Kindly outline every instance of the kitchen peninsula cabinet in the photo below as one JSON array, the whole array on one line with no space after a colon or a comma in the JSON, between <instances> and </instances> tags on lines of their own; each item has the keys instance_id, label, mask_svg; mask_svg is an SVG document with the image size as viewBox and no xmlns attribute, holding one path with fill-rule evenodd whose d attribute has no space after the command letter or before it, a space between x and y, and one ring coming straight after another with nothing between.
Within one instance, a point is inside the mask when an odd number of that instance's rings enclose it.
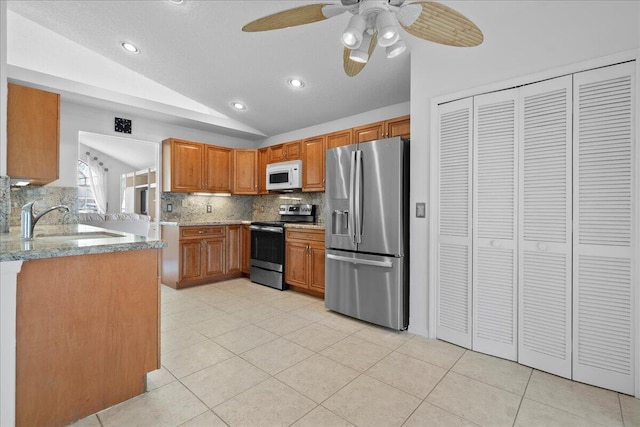
<instances>
[{"instance_id":1,"label":"kitchen peninsula cabinet","mask_svg":"<svg viewBox=\"0 0 640 427\"><path fill-rule=\"evenodd\" d=\"M317 295L324 295L325 260L324 231L311 229L286 229L285 242L285 282L294 288L307 291L312 294Z\"/></svg>"},{"instance_id":2,"label":"kitchen peninsula cabinet","mask_svg":"<svg viewBox=\"0 0 640 427\"><path fill-rule=\"evenodd\" d=\"M31 184L43 185L59 179L59 112L60 98L59 94L8 83L7 112L7 175L13 178L21 178L28 179Z\"/></svg>"},{"instance_id":3,"label":"kitchen peninsula cabinet","mask_svg":"<svg viewBox=\"0 0 640 427\"><path fill-rule=\"evenodd\" d=\"M410 134L410 117L409 115L388 120L369 124L353 128L353 142L357 143L398 136L409 138Z\"/></svg>"},{"instance_id":4,"label":"kitchen peninsula cabinet","mask_svg":"<svg viewBox=\"0 0 640 427\"><path fill-rule=\"evenodd\" d=\"M174 192L231 192L232 182L232 155L234 150L227 148L196 142L171 138L163 141L163 191Z\"/></svg>"},{"instance_id":5,"label":"kitchen peninsula cabinet","mask_svg":"<svg viewBox=\"0 0 640 427\"><path fill-rule=\"evenodd\" d=\"M169 245L163 250L162 275L162 283L176 289L224 280L240 276L241 243L240 236L240 225L226 225L184 226L162 225L162 238Z\"/></svg>"},{"instance_id":6,"label":"kitchen peninsula cabinet","mask_svg":"<svg viewBox=\"0 0 640 427\"><path fill-rule=\"evenodd\" d=\"M251 195L258 194L258 150L252 149L238 149L233 151L234 163L233 171L234 169L233 189L232 194Z\"/></svg>"},{"instance_id":7,"label":"kitchen peninsula cabinet","mask_svg":"<svg viewBox=\"0 0 640 427\"><path fill-rule=\"evenodd\" d=\"M304 140L302 147L303 162L302 175L302 192L325 192L325 163L326 139L324 135Z\"/></svg>"}]
</instances>

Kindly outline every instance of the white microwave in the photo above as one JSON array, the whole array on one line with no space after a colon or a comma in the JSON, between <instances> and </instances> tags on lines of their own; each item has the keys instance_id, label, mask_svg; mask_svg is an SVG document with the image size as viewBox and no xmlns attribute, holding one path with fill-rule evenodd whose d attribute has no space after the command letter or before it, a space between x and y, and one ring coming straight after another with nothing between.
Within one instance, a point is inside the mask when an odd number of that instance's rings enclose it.
<instances>
[{"instance_id":1,"label":"white microwave","mask_svg":"<svg viewBox=\"0 0 640 427\"><path fill-rule=\"evenodd\" d=\"M302 164L301 160L293 160L295 161L290 161L268 164L266 172L266 189L278 191L287 190L300 189L302 185L301 177L302 169Z\"/></svg>"}]
</instances>

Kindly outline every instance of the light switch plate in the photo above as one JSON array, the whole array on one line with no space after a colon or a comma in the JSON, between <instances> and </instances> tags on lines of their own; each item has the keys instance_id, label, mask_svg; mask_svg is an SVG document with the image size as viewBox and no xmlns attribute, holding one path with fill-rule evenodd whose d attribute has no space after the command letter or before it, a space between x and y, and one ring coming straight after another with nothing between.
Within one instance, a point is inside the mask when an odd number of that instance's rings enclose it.
<instances>
[{"instance_id":1,"label":"light switch plate","mask_svg":"<svg viewBox=\"0 0 640 427\"><path fill-rule=\"evenodd\" d=\"M172 212L173 208L172 204L170 203L169 202L166 206L167 213L168 212Z\"/></svg>"},{"instance_id":2,"label":"light switch plate","mask_svg":"<svg viewBox=\"0 0 640 427\"><path fill-rule=\"evenodd\" d=\"M212 211L212 205L207 205L206 207L206 211L207 213L211 213Z\"/></svg>"},{"instance_id":3,"label":"light switch plate","mask_svg":"<svg viewBox=\"0 0 640 427\"><path fill-rule=\"evenodd\" d=\"M426 216L426 203L422 202L418 203L416 203L416 217L419 218L425 218Z\"/></svg>"}]
</instances>

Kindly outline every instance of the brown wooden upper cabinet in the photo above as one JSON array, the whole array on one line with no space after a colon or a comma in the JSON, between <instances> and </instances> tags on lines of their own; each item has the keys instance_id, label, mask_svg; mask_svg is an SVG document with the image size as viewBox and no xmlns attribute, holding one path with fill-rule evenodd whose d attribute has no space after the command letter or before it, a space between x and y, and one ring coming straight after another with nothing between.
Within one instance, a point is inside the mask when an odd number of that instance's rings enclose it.
<instances>
[{"instance_id":1,"label":"brown wooden upper cabinet","mask_svg":"<svg viewBox=\"0 0 640 427\"><path fill-rule=\"evenodd\" d=\"M269 157L269 147L265 147L258 150L258 178L257 176L258 184L258 194L267 194L269 193L266 187L266 168L268 161Z\"/></svg>"},{"instance_id":2,"label":"brown wooden upper cabinet","mask_svg":"<svg viewBox=\"0 0 640 427\"><path fill-rule=\"evenodd\" d=\"M7 113L7 175L12 178L28 178L30 183L41 185L49 183L59 178L59 112L60 98L59 94L8 83Z\"/></svg>"},{"instance_id":3,"label":"brown wooden upper cabinet","mask_svg":"<svg viewBox=\"0 0 640 427\"><path fill-rule=\"evenodd\" d=\"M205 145L205 160L204 164L205 178L204 185L206 190L214 192L231 192L232 186L232 158L233 150L228 148L208 145Z\"/></svg>"},{"instance_id":4,"label":"brown wooden upper cabinet","mask_svg":"<svg viewBox=\"0 0 640 427\"><path fill-rule=\"evenodd\" d=\"M233 171L234 169L233 189L232 194L245 194L249 195L254 194L258 194L258 150L254 149L237 149L233 151L234 161Z\"/></svg>"},{"instance_id":5,"label":"brown wooden upper cabinet","mask_svg":"<svg viewBox=\"0 0 640 427\"><path fill-rule=\"evenodd\" d=\"M410 135L410 117L408 115L385 121L373 123L353 128L353 142L356 143L370 141L385 138L397 136L408 138Z\"/></svg>"},{"instance_id":6,"label":"brown wooden upper cabinet","mask_svg":"<svg viewBox=\"0 0 640 427\"><path fill-rule=\"evenodd\" d=\"M348 145L353 143L353 129L347 129L340 131L336 132L326 135L326 141L327 149L335 148L338 147Z\"/></svg>"},{"instance_id":7,"label":"brown wooden upper cabinet","mask_svg":"<svg viewBox=\"0 0 640 427\"><path fill-rule=\"evenodd\" d=\"M316 137L307 139L302 142L302 160L303 164L302 169L302 192L320 192L325 191L325 163L326 137L323 135Z\"/></svg>"},{"instance_id":8,"label":"brown wooden upper cabinet","mask_svg":"<svg viewBox=\"0 0 640 427\"><path fill-rule=\"evenodd\" d=\"M163 191L178 192L219 192L230 193L232 188L232 149L196 142L171 138L163 141Z\"/></svg>"},{"instance_id":9,"label":"brown wooden upper cabinet","mask_svg":"<svg viewBox=\"0 0 640 427\"><path fill-rule=\"evenodd\" d=\"M180 192L196 192L204 190L203 172L203 168L205 149L205 145L201 143L176 139L171 138L163 141L163 191Z\"/></svg>"},{"instance_id":10,"label":"brown wooden upper cabinet","mask_svg":"<svg viewBox=\"0 0 640 427\"><path fill-rule=\"evenodd\" d=\"M269 147L269 158L268 163L275 163L283 161L297 160L301 159L302 141L294 141L286 143L279 144Z\"/></svg>"}]
</instances>

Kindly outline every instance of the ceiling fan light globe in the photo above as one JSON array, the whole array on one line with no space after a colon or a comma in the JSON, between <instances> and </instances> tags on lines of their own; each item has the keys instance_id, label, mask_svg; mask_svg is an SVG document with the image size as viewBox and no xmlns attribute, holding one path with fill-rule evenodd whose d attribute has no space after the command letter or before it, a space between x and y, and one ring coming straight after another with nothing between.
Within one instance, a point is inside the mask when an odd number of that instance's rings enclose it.
<instances>
[{"instance_id":1,"label":"ceiling fan light globe","mask_svg":"<svg viewBox=\"0 0 640 427\"><path fill-rule=\"evenodd\" d=\"M399 38L399 33L396 25L394 19L393 14L389 11L383 11L379 12L376 18L376 25L378 33L378 45L385 47L393 45Z\"/></svg>"},{"instance_id":2,"label":"ceiling fan light globe","mask_svg":"<svg viewBox=\"0 0 640 427\"><path fill-rule=\"evenodd\" d=\"M368 61L368 52L357 49L355 49L350 52L349 59L355 62L362 63L367 63Z\"/></svg>"},{"instance_id":3,"label":"ceiling fan light globe","mask_svg":"<svg viewBox=\"0 0 640 427\"><path fill-rule=\"evenodd\" d=\"M403 40L398 40L396 43L390 46L386 47L385 51L386 53L387 58L390 59L394 58L402 54L406 49L406 45Z\"/></svg>"},{"instance_id":4,"label":"ceiling fan light globe","mask_svg":"<svg viewBox=\"0 0 640 427\"><path fill-rule=\"evenodd\" d=\"M351 17L351 18L346 29L345 30L342 35L342 42L344 46L350 49L357 49L362 42L363 38L363 34L366 29L366 23L365 19L362 15L356 14Z\"/></svg>"}]
</instances>

